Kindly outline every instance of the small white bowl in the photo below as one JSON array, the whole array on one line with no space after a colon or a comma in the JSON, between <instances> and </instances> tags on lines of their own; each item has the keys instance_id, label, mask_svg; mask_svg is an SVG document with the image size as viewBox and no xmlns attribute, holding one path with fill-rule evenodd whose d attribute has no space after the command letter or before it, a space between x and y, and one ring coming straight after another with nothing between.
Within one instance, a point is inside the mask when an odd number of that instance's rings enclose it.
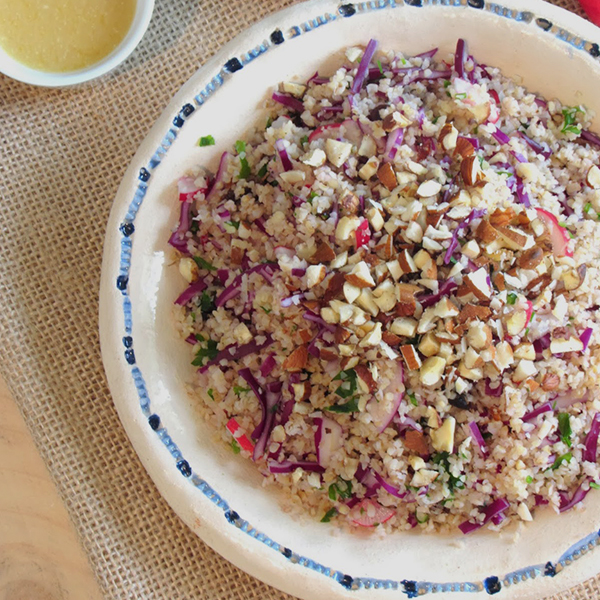
<instances>
[{"instance_id":1,"label":"small white bowl","mask_svg":"<svg viewBox=\"0 0 600 600\"><path fill-rule=\"evenodd\" d=\"M0 47L0 72L15 80L34 85L46 87L56 87L69 86L91 80L105 74L123 62L133 51L141 40L149 25L154 6L154 0L137 0L136 9L130 28L120 44L109 54L101 60L87 67L78 70L66 72L46 72L31 68L16 60Z\"/></svg>"}]
</instances>

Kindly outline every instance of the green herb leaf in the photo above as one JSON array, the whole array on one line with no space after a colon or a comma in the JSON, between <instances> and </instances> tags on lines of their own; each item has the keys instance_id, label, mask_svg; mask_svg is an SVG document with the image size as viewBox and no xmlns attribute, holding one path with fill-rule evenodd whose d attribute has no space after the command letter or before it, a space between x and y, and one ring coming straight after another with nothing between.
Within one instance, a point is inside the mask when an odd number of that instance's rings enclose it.
<instances>
[{"instance_id":1,"label":"green herb leaf","mask_svg":"<svg viewBox=\"0 0 600 600\"><path fill-rule=\"evenodd\" d=\"M200 269L204 269L210 271L216 271L217 269L212 264L201 257L196 256L192 258L195 261L197 265Z\"/></svg>"},{"instance_id":2,"label":"green herb leaf","mask_svg":"<svg viewBox=\"0 0 600 600\"><path fill-rule=\"evenodd\" d=\"M444 86L444 88L448 88L450 85L452 83L448 80L444 80L443 84Z\"/></svg>"},{"instance_id":3,"label":"green herb leaf","mask_svg":"<svg viewBox=\"0 0 600 600\"><path fill-rule=\"evenodd\" d=\"M204 136L199 139L197 143L198 146L202 147L215 145L215 140L213 136L211 135L207 135L209 136Z\"/></svg>"},{"instance_id":4,"label":"green herb leaf","mask_svg":"<svg viewBox=\"0 0 600 600\"><path fill-rule=\"evenodd\" d=\"M439 116L436 116L432 121L433 124L436 124L438 122L439 118Z\"/></svg>"},{"instance_id":5,"label":"green herb leaf","mask_svg":"<svg viewBox=\"0 0 600 600\"><path fill-rule=\"evenodd\" d=\"M570 423L570 415L567 413L558 413L558 419L559 429L561 437L561 441L571 448L572 443L571 441L572 431Z\"/></svg>"},{"instance_id":6,"label":"green herb leaf","mask_svg":"<svg viewBox=\"0 0 600 600\"><path fill-rule=\"evenodd\" d=\"M509 293L507 296L507 304L509 305L513 305L516 303L517 299L517 294L513 293Z\"/></svg>"},{"instance_id":7,"label":"green herb leaf","mask_svg":"<svg viewBox=\"0 0 600 600\"><path fill-rule=\"evenodd\" d=\"M214 311L216 307L215 302L215 295L210 295L207 291L203 291L203 292L200 298L200 307L203 317L205 317L210 314Z\"/></svg>"},{"instance_id":8,"label":"green herb leaf","mask_svg":"<svg viewBox=\"0 0 600 600\"><path fill-rule=\"evenodd\" d=\"M241 452L241 448L235 439L231 441L231 447L234 453L234 454L238 454Z\"/></svg>"},{"instance_id":9,"label":"green herb leaf","mask_svg":"<svg viewBox=\"0 0 600 600\"><path fill-rule=\"evenodd\" d=\"M590 488L595 489L600 489L600 484L599 484L595 482L590 482Z\"/></svg>"},{"instance_id":10,"label":"green herb leaf","mask_svg":"<svg viewBox=\"0 0 600 600\"><path fill-rule=\"evenodd\" d=\"M240 154L246 151L246 143L243 141L239 140L235 142L235 149L238 154Z\"/></svg>"},{"instance_id":11,"label":"green herb leaf","mask_svg":"<svg viewBox=\"0 0 600 600\"><path fill-rule=\"evenodd\" d=\"M338 405L333 405L325 408L325 410L336 413L349 413L358 411L358 398L357 395L344 404Z\"/></svg>"},{"instance_id":12,"label":"green herb leaf","mask_svg":"<svg viewBox=\"0 0 600 600\"><path fill-rule=\"evenodd\" d=\"M266 123L266 129L270 127L271 127L272 123L273 123L273 119L270 117L269 117Z\"/></svg>"},{"instance_id":13,"label":"green herb leaf","mask_svg":"<svg viewBox=\"0 0 600 600\"><path fill-rule=\"evenodd\" d=\"M251 389L247 387L237 386L233 386L233 390L235 394L239 397L241 393L243 393L251 391Z\"/></svg>"},{"instance_id":14,"label":"green herb leaf","mask_svg":"<svg viewBox=\"0 0 600 600\"><path fill-rule=\"evenodd\" d=\"M194 366L203 366L205 359L211 360L217 357L218 352L217 348L218 344L215 340L208 339L205 347L201 347L197 352L195 357L191 364Z\"/></svg>"},{"instance_id":15,"label":"green herb leaf","mask_svg":"<svg viewBox=\"0 0 600 600\"><path fill-rule=\"evenodd\" d=\"M423 517L421 518L419 518L418 513L415 512L415 517L418 523L420 524L427 523L429 520L429 515L427 514L423 515Z\"/></svg>"},{"instance_id":16,"label":"green herb leaf","mask_svg":"<svg viewBox=\"0 0 600 600\"><path fill-rule=\"evenodd\" d=\"M260 306L260 308L267 314L269 314L273 311L271 310L273 309L269 308L263 306Z\"/></svg>"},{"instance_id":17,"label":"green herb leaf","mask_svg":"<svg viewBox=\"0 0 600 600\"><path fill-rule=\"evenodd\" d=\"M237 230L239 229L240 223L239 221L235 221L231 220L233 221L226 221L225 224L230 226L236 229Z\"/></svg>"},{"instance_id":18,"label":"green herb leaf","mask_svg":"<svg viewBox=\"0 0 600 600\"><path fill-rule=\"evenodd\" d=\"M527 476L526 480L527 484L531 484L533 481L533 477L531 476Z\"/></svg>"},{"instance_id":19,"label":"green herb leaf","mask_svg":"<svg viewBox=\"0 0 600 600\"><path fill-rule=\"evenodd\" d=\"M467 98L467 94L465 93L459 93L455 95L456 100L457 99L465 99Z\"/></svg>"},{"instance_id":20,"label":"green herb leaf","mask_svg":"<svg viewBox=\"0 0 600 600\"><path fill-rule=\"evenodd\" d=\"M583 211L586 215L590 210L592 205L589 202L584 205Z\"/></svg>"},{"instance_id":21,"label":"green herb leaf","mask_svg":"<svg viewBox=\"0 0 600 600\"><path fill-rule=\"evenodd\" d=\"M301 144L304 145L309 142L309 137L307 134L300 139Z\"/></svg>"},{"instance_id":22,"label":"green herb leaf","mask_svg":"<svg viewBox=\"0 0 600 600\"><path fill-rule=\"evenodd\" d=\"M377 65L379 70L382 75L384 74L384 72L381 61L379 60L377 60Z\"/></svg>"},{"instance_id":23,"label":"green herb leaf","mask_svg":"<svg viewBox=\"0 0 600 600\"><path fill-rule=\"evenodd\" d=\"M318 196L318 193L314 191L311 191L307 198L307 200L311 205L313 200L313 199Z\"/></svg>"},{"instance_id":24,"label":"green herb leaf","mask_svg":"<svg viewBox=\"0 0 600 600\"><path fill-rule=\"evenodd\" d=\"M350 370L343 371L334 378L334 380L341 380L342 384L336 389L335 393L342 398L346 399L352 396L356 393L357 387L357 373L352 369L348 369Z\"/></svg>"},{"instance_id":25,"label":"green herb leaf","mask_svg":"<svg viewBox=\"0 0 600 600\"><path fill-rule=\"evenodd\" d=\"M322 523L329 523L333 517L337 515L338 510L334 507L331 508L331 509L327 511L321 520Z\"/></svg>"},{"instance_id":26,"label":"green herb leaf","mask_svg":"<svg viewBox=\"0 0 600 600\"><path fill-rule=\"evenodd\" d=\"M257 174L258 179L262 179L266 176L268 168L268 164L266 162L259 170Z\"/></svg>"},{"instance_id":27,"label":"green herb leaf","mask_svg":"<svg viewBox=\"0 0 600 600\"><path fill-rule=\"evenodd\" d=\"M208 397L209 396L213 401L215 400L214 395L214 390L211 388L207 390Z\"/></svg>"},{"instance_id":28,"label":"green herb leaf","mask_svg":"<svg viewBox=\"0 0 600 600\"><path fill-rule=\"evenodd\" d=\"M251 170L248 163L247 159L244 157L240 157L240 166L239 179L247 179L249 178L251 174Z\"/></svg>"},{"instance_id":29,"label":"green herb leaf","mask_svg":"<svg viewBox=\"0 0 600 600\"><path fill-rule=\"evenodd\" d=\"M410 394L408 394L408 396L412 405L416 407L417 405L418 407L418 402L416 397L414 393Z\"/></svg>"},{"instance_id":30,"label":"green herb leaf","mask_svg":"<svg viewBox=\"0 0 600 600\"><path fill-rule=\"evenodd\" d=\"M568 464L572 458L572 453L568 452L556 458L552 466L547 469L548 470L555 470L559 468L563 463L563 462L567 462Z\"/></svg>"},{"instance_id":31,"label":"green herb leaf","mask_svg":"<svg viewBox=\"0 0 600 600\"><path fill-rule=\"evenodd\" d=\"M583 113L580 107L576 106L577 107L569 107L563 108L562 112L564 120L563 122L562 133L573 133L577 135L581 135L581 126L576 123L576 117L577 113Z\"/></svg>"}]
</instances>

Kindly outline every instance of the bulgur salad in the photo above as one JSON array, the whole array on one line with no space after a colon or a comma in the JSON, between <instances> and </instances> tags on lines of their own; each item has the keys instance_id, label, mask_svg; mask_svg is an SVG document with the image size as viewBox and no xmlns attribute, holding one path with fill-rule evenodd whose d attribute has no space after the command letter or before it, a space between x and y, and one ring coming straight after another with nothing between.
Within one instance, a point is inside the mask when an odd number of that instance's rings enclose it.
<instances>
[{"instance_id":1,"label":"bulgur salad","mask_svg":"<svg viewBox=\"0 0 600 600\"><path fill-rule=\"evenodd\" d=\"M559 101L542 99L469 54L465 40L458 40L455 55L441 56L437 48L416 56L380 49L374 39L364 48L346 48L334 73L282 83L265 104L270 116L223 154L214 176L201 167L179 179L180 222L169 240L187 287L175 302L178 327L189 344L198 375L194 387L199 409L218 441L257 465L265 484L282 488L287 507L342 526L471 532L484 526L498 531L512 522L530 522L540 506L548 505L557 512L578 509L588 492L600 486L597 449L600 426L600 340L597 314L600 307L600 139L589 130L591 115L583 106L563 106ZM202 132L201 147L215 144L210 132Z\"/></svg>"}]
</instances>

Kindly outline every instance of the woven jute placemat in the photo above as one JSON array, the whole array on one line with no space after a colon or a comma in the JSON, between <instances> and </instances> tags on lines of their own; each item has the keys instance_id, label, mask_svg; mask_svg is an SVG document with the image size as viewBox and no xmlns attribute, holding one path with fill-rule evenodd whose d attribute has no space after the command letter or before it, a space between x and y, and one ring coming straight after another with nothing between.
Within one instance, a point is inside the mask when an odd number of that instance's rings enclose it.
<instances>
[{"instance_id":1,"label":"woven jute placemat","mask_svg":"<svg viewBox=\"0 0 600 600\"><path fill-rule=\"evenodd\" d=\"M119 70L95 82L72 89L53 90L30 87L0 76L0 193L2 213L0 275L0 371L6 379L66 505L107 599L138 599L279 600L290 597L246 575L208 548L182 523L158 493L138 459L121 426L108 391L100 357L97 329L98 294L103 237L110 207L120 181L134 152L175 91L223 44L267 14L295 3L291 0L265 0L250 3L239 0L158 0L150 28L133 56ZM556 600L600 598L600 577L559 595ZM583 15L575 0L557 0L553 3Z\"/></svg>"}]
</instances>

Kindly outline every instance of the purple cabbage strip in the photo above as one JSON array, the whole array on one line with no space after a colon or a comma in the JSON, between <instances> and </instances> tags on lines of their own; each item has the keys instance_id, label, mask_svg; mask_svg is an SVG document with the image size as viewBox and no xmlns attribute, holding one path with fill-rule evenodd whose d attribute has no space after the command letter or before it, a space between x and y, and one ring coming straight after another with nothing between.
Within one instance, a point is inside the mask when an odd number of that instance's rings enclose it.
<instances>
[{"instance_id":1,"label":"purple cabbage strip","mask_svg":"<svg viewBox=\"0 0 600 600\"><path fill-rule=\"evenodd\" d=\"M496 387L492 388L490 380L486 378L485 383L485 392L487 396L494 397L501 397L504 387L502 380Z\"/></svg>"},{"instance_id":2,"label":"purple cabbage strip","mask_svg":"<svg viewBox=\"0 0 600 600\"><path fill-rule=\"evenodd\" d=\"M449 264L453 254L458 245L458 239L460 232L470 224L474 219L482 217L487 213L486 209L473 209L471 212L466 219L465 219L454 229L449 247L444 257L444 264Z\"/></svg>"},{"instance_id":3,"label":"purple cabbage strip","mask_svg":"<svg viewBox=\"0 0 600 600\"><path fill-rule=\"evenodd\" d=\"M547 108L547 102L544 100L540 98L535 98L534 103L535 101L535 104L542 108Z\"/></svg>"},{"instance_id":4,"label":"purple cabbage strip","mask_svg":"<svg viewBox=\"0 0 600 600\"><path fill-rule=\"evenodd\" d=\"M460 37L457 42L455 54L454 64L454 68L460 78L465 79L466 72L465 65L468 55L468 51L466 41Z\"/></svg>"},{"instance_id":5,"label":"purple cabbage strip","mask_svg":"<svg viewBox=\"0 0 600 600\"><path fill-rule=\"evenodd\" d=\"M533 341L534 349L536 353L536 360L542 359L542 354L543 350L548 349L551 343L551 333L547 333L539 338Z\"/></svg>"},{"instance_id":6,"label":"purple cabbage strip","mask_svg":"<svg viewBox=\"0 0 600 600\"><path fill-rule=\"evenodd\" d=\"M510 139L508 135L501 131L500 129L496 128L496 129L492 134L492 135L500 145L509 143Z\"/></svg>"},{"instance_id":7,"label":"purple cabbage strip","mask_svg":"<svg viewBox=\"0 0 600 600\"><path fill-rule=\"evenodd\" d=\"M175 232L173 232L168 241L169 244L181 253L185 255L191 255L187 248L187 239L185 236L191 225L192 217L191 213L192 211L192 201L181 202L179 223Z\"/></svg>"},{"instance_id":8,"label":"purple cabbage strip","mask_svg":"<svg viewBox=\"0 0 600 600\"><path fill-rule=\"evenodd\" d=\"M581 134L581 138L585 139L584 140L596 145L600 146L600 137L599 137L595 134L587 130L582 130Z\"/></svg>"},{"instance_id":9,"label":"purple cabbage strip","mask_svg":"<svg viewBox=\"0 0 600 600\"><path fill-rule=\"evenodd\" d=\"M330 324L325 321L318 315L307 309L303 315L304 319L315 323L319 325L328 331L335 332L335 326Z\"/></svg>"},{"instance_id":10,"label":"purple cabbage strip","mask_svg":"<svg viewBox=\"0 0 600 600\"><path fill-rule=\"evenodd\" d=\"M213 196L216 192L219 183L221 183L227 168L230 155L228 152L224 152L221 157L217 173L213 181L206 197L205 201L207 205L211 202Z\"/></svg>"},{"instance_id":11,"label":"purple cabbage strip","mask_svg":"<svg viewBox=\"0 0 600 600\"><path fill-rule=\"evenodd\" d=\"M404 129L398 128L388 134L386 142L386 146L384 154L384 161L392 161L396 154L398 147L402 144L404 136Z\"/></svg>"},{"instance_id":12,"label":"purple cabbage strip","mask_svg":"<svg viewBox=\"0 0 600 600\"><path fill-rule=\"evenodd\" d=\"M522 420L526 422L530 421L534 419L541 414L548 412L553 412L554 410L550 401L548 401L539 406L535 409L527 413L523 416Z\"/></svg>"},{"instance_id":13,"label":"purple cabbage strip","mask_svg":"<svg viewBox=\"0 0 600 600\"><path fill-rule=\"evenodd\" d=\"M181 306L185 305L188 302L207 288L207 284L203 280L199 280L186 288L177 298L174 303Z\"/></svg>"},{"instance_id":14,"label":"purple cabbage strip","mask_svg":"<svg viewBox=\"0 0 600 600\"><path fill-rule=\"evenodd\" d=\"M518 152L512 151L510 152L519 163L527 163L528 161L526 157L522 154Z\"/></svg>"},{"instance_id":15,"label":"purple cabbage strip","mask_svg":"<svg viewBox=\"0 0 600 600\"><path fill-rule=\"evenodd\" d=\"M483 510L485 516L482 523L475 523L467 521L459 525L459 528L463 534L467 534L482 527L488 523L493 519L508 509L510 505L507 500L503 498L500 498L495 500Z\"/></svg>"},{"instance_id":16,"label":"purple cabbage strip","mask_svg":"<svg viewBox=\"0 0 600 600\"><path fill-rule=\"evenodd\" d=\"M271 353L263 361L260 368L261 377L265 378L272 372L276 365L275 354Z\"/></svg>"},{"instance_id":17,"label":"purple cabbage strip","mask_svg":"<svg viewBox=\"0 0 600 600\"><path fill-rule=\"evenodd\" d=\"M197 342L197 340L194 334L191 334L184 340L188 343L192 345L195 345Z\"/></svg>"},{"instance_id":18,"label":"purple cabbage strip","mask_svg":"<svg viewBox=\"0 0 600 600\"><path fill-rule=\"evenodd\" d=\"M440 283L438 292L433 294L421 293L417 297L423 308L429 307L437 303L442 297L450 295L458 286L452 277Z\"/></svg>"},{"instance_id":19,"label":"purple cabbage strip","mask_svg":"<svg viewBox=\"0 0 600 600\"><path fill-rule=\"evenodd\" d=\"M416 55L412 58L433 58L437 52L438 51L438 47L436 47L428 51Z\"/></svg>"},{"instance_id":20,"label":"purple cabbage strip","mask_svg":"<svg viewBox=\"0 0 600 600\"><path fill-rule=\"evenodd\" d=\"M275 143L275 147L281 161L284 171L289 171L293 169L293 165L290 159L285 146L282 139L278 139Z\"/></svg>"},{"instance_id":21,"label":"purple cabbage strip","mask_svg":"<svg viewBox=\"0 0 600 600\"><path fill-rule=\"evenodd\" d=\"M559 507L559 512L562 513L569 510L574 507L578 503L583 501L591 489L583 490L583 481L573 494L573 496L569 499L567 495L563 493L560 494L561 499Z\"/></svg>"},{"instance_id":22,"label":"purple cabbage strip","mask_svg":"<svg viewBox=\"0 0 600 600\"><path fill-rule=\"evenodd\" d=\"M475 421L470 421L468 424L470 430L472 434L473 438L477 444L482 454L486 455L488 451L485 441L477 424Z\"/></svg>"},{"instance_id":23,"label":"purple cabbage strip","mask_svg":"<svg viewBox=\"0 0 600 600\"><path fill-rule=\"evenodd\" d=\"M549 158L552 154L551 150L546 146L546 148L541 144L535 141L522 132L520 130L518 133L520 136L533 151L545 158Z\"/></svg>"},{"instance_id":24,"label":"purple cabbage strip","mask_svg":"<svg viewBox=\"0 0 600 600\"><path fill-rule=\"evenodd\" d=\"M291 109L296 112L300 113L304 112L304 106L302 102L298 99L292 96L278 92L273 92L272 99L276 102Z\"/></svg>"},{"instance_id":25,"label":"purple cabbage strip","mask_svg":"<svg viewBox=\"0 0 600 600\"><path fill-rule=\"evenodd\" d=\"M440 79L449 79L452 75L451 71L447 70L431 70L430 75L425 75L425 71L421 70L418 70L409 76L404 78L403 85L408 85L415 82L422 81L430 81Z\"/></svg>"},{"instance_id":26,"label":"purple cabbage strip","mask_svg":"<svg viewBox=\"0 0 600 600\"><path fill-rule=\"evenodd\" d=\"M311 78L307 80L307 85L311 84L309 83L313 83L316 85L321 85L326 83L330 80L329 79L324 77L321 77L317 71Z\"/></svg>"},{"instance_id":27,"label":"purple cabbage strip","mask_svg":"<svg viewBox=\"0 0 600 600\"><path fill-rule=\"evenodd\" d=\"M476 138L465 136L459 136L458 139L464 139L470 142L473 146L476 151L480 148L480 143L478 139Z\"/></svg>"},{"instance_id":28,"label":"purple cabbage strip","mask_svg":"<svg viewBox=\"0 0 600 600\"><path fill-rule=\"evenodd\" d=\"M293 462L289 461L284 461L280 463L273 461L269 461L268 466L271 473L291 473L298 468L300 468L308 472L324 473L325 468L314 462L304 461Z\"/></svg>"},{"instance_id":29,"label":"purple cabbage strip","mask_svg":"<svg viewBox=\"0 0 600 600\"><path fill-rule=\"evenodd\" d=\"M407 497L407 492L402 492L397 488L388 483L378 472L374 471L374 476L378 483L390 494L400 499Z\"/></svg>"},{"instance_id":30,"label":"purple cabbage strip","mask_svg":"<svg viewBox=\"0 0 600 600\"><path fill-rule=\"evenodd\" d=\"M260 274L264 278L267 283L271 284L273 280L273 274L271 271L277 271L281 269L278 265L270 263L261 263L239 275L237 275L233 281L216 299L215 303L216 307L223 306L228 301L238 296L241 292L240 288L242 280L242 275L247 274L248 275L255 272Z\"/></svg>"},{"instance_id":31,"label":"purple cabbage strip","mask_svg":"<svg viewBox=\"0 0 600 600\"><path fill-rule=\"evenodd\" d=\"M354 94L359 93L362 88L363 84L368 72L369 65L374 55L378 45L377 41L371 38L364 52L358 67L357 72L351 87L351 92Z\"/></svg>"},{"instance_id":32,"label":"purple cabbage strip","mask_svg":"<svg viewBox=\"0 0 600 600\"><path fill-rule=\"evenodd\" d=\"M582 341L583 347L583 353L587 350L591 337L593 331L592 328L587 327L581 335L580 338L581 343Z\"/></svg>"},{"instance_id":33,"label":"purple cabbage strip","mask_svg":"<svg viewBox=\"0 0 600 600\"><path fill-rule=\"evenodd\" d=\"M228 269L218 269L217 272L217 277L218 277L221 284L221 285L225 285L227 281L229 276L229 272Z\"/></svg>"},{"instance_id":34,"label":"purple cabbage strip","mask_svg":"<svg viewBox=\"0 0 600 600\"><path fill-rule=\"evenodd\" d=\"M236 344L231 344L219 352L215 358L208 362L199 369L199 373L204 373L211 366L219 363L223 360L239 360L251 354L258 352L271 345L274 341L270 335L268 335L265 342L259 344L253 341L238 347Z\"/></svg>"},{"instance_id":35,"label":"purple cabbage strip","mask_svg":"<svg viewBox=\"0 0 600 600\"><path fill-rule=\"evenodd\" d=\"M272 382L267 385L267 390L265 396L266 403L265 404L267 415L261 432L257 434L258 428L252 433L255 439L258 437L253 454L253 461L260 459L263 455L265 450L275 422L275 411L282 397L281 392L282 382Z\"/></svg>"},{"instance_id":36,"label":"purple cabbage strip","mask_svg":"<svg viewBox=\"0 0 600 600\"><path fill-rule=\"evenodd\" d=\"M260 231L265 234L269 237L271 237L268 233L266 229L264 218L262 216L258 218L254 221L254 222Z\"/></svg>"},{"instance_id":37,"label":"purple cabbage strip","mask_svg":"<svg viewBox=\"0 0 600 600\"><path fill-rule=\"evenodd\" d=\"M531 202L528 193L525 191L523 179L519 176L516 176L516 192L517 198L519 203L523 205L527 208L531 208Z\"/></svg>"},{"instance_id":38,"label":"purple cabbage strip","mask_svg":"<svg viewBox=\"0 0 600 600\"><path fill-rule=\"evenodd\" d=\"M253 391L260 403L262 412L262 416L261 421L253 433L252 437L259 437L263 430L268 416L266 395L257 381L252 374L249 368L243 368L238 371L238 375L243 378Z\"/></svg>"},{"instance_id":39,"label":"purple cabbage strip","mask_svg":"<svg viewBox=\"0 0 600 600\"><path fill-rule=\"evenodd\" d=\"M289 419L293 411L296 402L293 397L283 405L279 421L279 424L284 425Z\"/></svg>"},{"instance_id":40,"label":"purple cabbage strip","mask_svg":"<svg viewBox=\"0 0 600 600\"><path fill-rule=\"evenodd\" d=\"M596 462L597 458L597 452L598 438L600 431L600 414L595 414L589 431L585 439L584 446L585 444L585 449L582 455L583 461Z\"/></svg>"}]
</instances>

